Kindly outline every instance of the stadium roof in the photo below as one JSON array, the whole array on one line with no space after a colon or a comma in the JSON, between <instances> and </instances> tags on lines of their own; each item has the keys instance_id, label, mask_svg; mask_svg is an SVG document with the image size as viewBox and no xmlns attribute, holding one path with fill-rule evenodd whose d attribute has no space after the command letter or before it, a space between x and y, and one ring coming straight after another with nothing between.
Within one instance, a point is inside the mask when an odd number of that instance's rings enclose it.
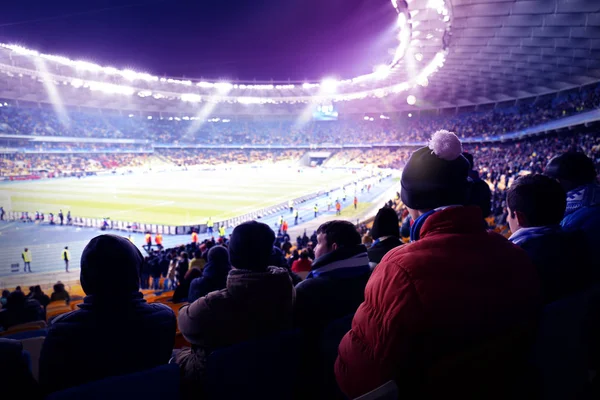
<instances>
[{"instance_id":1,"label":"stadium roof","mask_svg":"<svg viewBox=\"0 0 600 400\"><path fill-rule=\"evenodd\" d=\"M219 103L218 107L223 114L255 113L272 115L298 112L304 103L335 103L342 112L385 112L463 106L500 102L546 94L577 87L600 80L600 1L584 0L551 0L529 1L500 0L412 0L406 3L400 0L391 0L390 12L398 12L398 28L393 34L398 36L398 47L391 52L389 65L377 67L372 74L341 81L325 79L321 82L207 82L164 78L41 54L31 50L13 46L0 45L0 97L38 102L49 102L52 96L47 84L53 81L64 103L92 107L103 107L172 112L192 111L207 104Z\"/></svg>"},{"instance_id":2,"label":"stadium roof","mask_svg":"<svg viewBox=\"0 0 600 400\"><path fill-rule=\"evenodd\" d=\"M453 10L452 33L449 53L443 69L431 79L428 89L424 94L428 101L435 105L493 102L554 92L600 80L600 1L590 0L543 0L539 1L469 0L452 0Z\"/></svg>"}]
</instances>

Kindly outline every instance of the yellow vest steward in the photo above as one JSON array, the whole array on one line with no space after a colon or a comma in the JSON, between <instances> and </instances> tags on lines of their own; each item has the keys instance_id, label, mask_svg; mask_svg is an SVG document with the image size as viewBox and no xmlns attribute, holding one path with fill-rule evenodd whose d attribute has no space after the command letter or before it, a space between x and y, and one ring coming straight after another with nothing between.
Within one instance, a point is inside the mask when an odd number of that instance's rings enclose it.
<instances>
[{"instance_id":1,"label":"yellow vest steward","mask_svg":"<svg viewBox=\"0 0 600 400\"><path fill-rule=\"evenodd\" d=\"M22 254L24 262L30 262L32 261L31 257L31 253L29 252L22 252Z\"/></svg>"},{"instance_id":2,"label":"yellow vest steward","mask_svg":"<svg viewBox=\"0 0 600 400\"><path fill-rule=\"evenodd\" d=\"M210 228L212 228L214 225L212 221L208 221L207 223L207 227Z\"/></svg>"},{"instance_id":3,"label":"yellow vest steward","mask_svg":"<svg viewBox=\"0 0 600 400\"><path fill-rule=\"evenodd\" d=\"M70 252L67 250L63 250L62 255L62 260L70 260Z\"/></svg>"}]
</instances>

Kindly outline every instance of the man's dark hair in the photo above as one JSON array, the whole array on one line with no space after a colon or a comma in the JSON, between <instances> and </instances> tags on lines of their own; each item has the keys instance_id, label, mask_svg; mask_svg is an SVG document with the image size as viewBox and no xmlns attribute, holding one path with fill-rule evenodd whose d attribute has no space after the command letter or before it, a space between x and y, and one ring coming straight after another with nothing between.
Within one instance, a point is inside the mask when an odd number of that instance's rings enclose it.
<instances>
[{"instance_id":1,"label":"man's dark hair","mask_svg":"<svg viewBox=\"0 0 600 400\"><path fill-rule=\"evenodd\" d=\"M529 227L535 227L559 224L563 218L566 207L566 193L559 183L555 180L546 176L537 174L535 175L529 175L518 178L510 187L507 192L507 204L511 212L519 211L525 215Z\"/></svg>"},{"instance_id":2,"label":"man's dark hair","mask_svg":"<svg viewBox=\"0 0 600 400\"><path fill-rule=\"evenodd\" d=\"M304 250L300 253L300 258L304 260L309 258L309 254L307 250L306 249Z\"/></svg>"},{"instance_id":3,"label":"man's dark hair","mask_svg":"<svg viewBox=\"0 0 600 400\"><path fill-rule=\"evenodd\" d=\"M330 221L323 224L318 228L317 233L325 235L328 247L335 243L340 247L356 245L361 244L361 237L353 224L347 221L335 220L334 221Z\"/></svg>"}]
</instances>

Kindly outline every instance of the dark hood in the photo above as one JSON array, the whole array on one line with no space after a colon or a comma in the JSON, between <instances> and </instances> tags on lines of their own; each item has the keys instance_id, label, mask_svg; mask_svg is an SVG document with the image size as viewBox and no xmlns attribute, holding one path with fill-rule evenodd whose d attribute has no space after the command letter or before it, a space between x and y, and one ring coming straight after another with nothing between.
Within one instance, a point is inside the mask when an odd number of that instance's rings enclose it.
<instances>
[{"instance_id":1,"label":"dark hood","mask_svg":"<svg viewBox=\"0 0 600 400\"><path fill-rule=\"evenodd\" d=\"M139 290L139 271L144 262L144 258L138 249L128 239L114 235L101 235L92 239L85 248L81 257L81 266L80 279L82 287L87 295L110 295L111 297L130 294Z\"/></svg>"}]
</instances>

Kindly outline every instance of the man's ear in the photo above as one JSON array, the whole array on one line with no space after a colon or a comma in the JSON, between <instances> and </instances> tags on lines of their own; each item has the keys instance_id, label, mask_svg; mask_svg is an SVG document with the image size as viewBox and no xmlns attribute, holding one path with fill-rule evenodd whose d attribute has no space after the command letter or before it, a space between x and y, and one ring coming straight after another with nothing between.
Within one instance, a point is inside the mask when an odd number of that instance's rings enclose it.
<instances>
[{"instance_id":1,"label":"man's ear","mask_svg":"<svg viewBox=\"0 0 600 400\"><path fill-rule=\"evenodd\" d=\"M333 243L331 247L332 251L334 251L338 249L338 247L337 243Z\"/></svg>"}]
</instances>

